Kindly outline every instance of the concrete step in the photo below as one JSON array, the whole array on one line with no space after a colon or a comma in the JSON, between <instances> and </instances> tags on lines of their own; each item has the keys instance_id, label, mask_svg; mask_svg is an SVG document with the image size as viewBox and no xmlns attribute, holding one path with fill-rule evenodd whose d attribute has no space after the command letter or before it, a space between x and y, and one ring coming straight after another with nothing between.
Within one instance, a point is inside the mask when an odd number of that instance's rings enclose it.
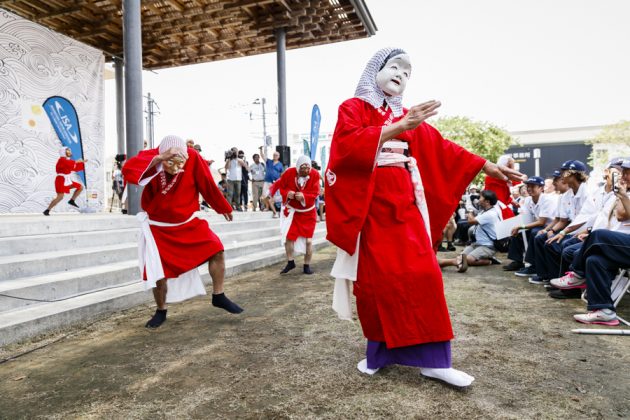
<instances>
[{"instance_id":1,"label":"concrete step","mask_svg":"<svg viewBox=\"0 0 630 420\"><path fill-rule=\"evenodd\" d=\"M137 260L129 260L96 266L82 268L36 276L8 280L0 282L0 313L35 304L39 301L53 301L100 290L114 286L125 284L140 278Z\"/></svg>"},{"instance_id":2,"label":"concrete step","mask_svg":"<svg viewBox=\"0 0 630 420\"><path fill-rule=\"evenodd\" d=\"M87 293L126 283L132 280L140 278L137 259L128 259L138 254L136 249L125 260L111 263L79 268L73 267L67 270L7 280L0 282L0 313L35 304L42 300L49 301L64 299L80 294ZM246 261L249 256L280 246L279 233L265 238L238 242L233 244L224 242L226 261L239 260ZM325 238L325 230L322 225L315 233L314 239ZM133 244L123 244L123 248L128 250Z\"/></svg>"},{"instance_id":3,"label":"concrete step","mask_svg":"<svg viewBox=\"0 0 630 420\"><path fill-rule=\"evenodd\" d=\"M61 302L49 303L40 303L16 310L0 313L0 345L4 345L43 333L48 331L57 330L79 322L86 322L96 319L100 314L110 313L153 300L150 291L145 291L140 281L130 284L124 284L119 287L104 290L68 299ZM255 253L226 260L226 273L229 277L245 271L249 271L276 263L284 260L284 247L277 246ZM329 245L324 238L314 239L314 246L316 249ZM203 269L202 279L206 282L210 281L207 270Z\"/></svg>"},{"instance_id":4,"label":"concrete step","mask_svg":"<svg viewBox=\"0 0 630 420\"><path fill-rule=\"evenodd\" d=\"M28 254L24 255L13 255L0 257L0 282L13 279L66 271L72 269L97 266L122 261L129 260L131 256L137 256L137 242L85 248Z\"/></svg>"},{"instance_id":5,"label":"concrete step","mask_svg":"<svg viewBox=\"0 0 630 420\"><path fill-rule=\"evenodd\" d=\"M108 230L113 229L138 228L138 223L136 217L119 214L99 213L93 214L66 214L47 216L39 215L0 215L0 238L9 238L19 236L42 235L51 234ZM271 219L271 214L267 212L263 213L257 212L233 212L235 224L246 222L254 223L262 221L271 220L277 222L277 219ZM213 227L217 223L227 223L223 216L212 212L197 212L198 217L208 219Z\"/></svg>"},{"instance_id":6,"label":"concrete step","mask_svg":"<svg viewBox=\"0 0 630 420\"><path fill-rule=\"evenodd\" d=\"M94 266L128 260L130 255L137 256L137 241L124 243L101 246L97 246L46 252L39 252L28 254L0 256L0 282L11 279L41 275L77 268ZM228 241L224 244L226 251L226 256L230 257L253 251L257 249L269 246L278 241L277 235L249 241L240 241L227 235ZM252 233L248 230L239 230L239 232ZM325 228L320 226L316 233Z\"/></svg>"},{"instance_id":7,"label":"concrete step","mask_svg":"<svg viewBox=\"0 0 630 420\"><path fill-rule=\"evenodd\" d=\"M91 247L98 245L102 246L137 242L139 231L138 227L97 231L60 233L53 234L21 236L0 238L0 256L17 255ZM279 234L280 226L278 220L261 220L259 221L246 221L226 223L214 223L211 228L222 240L235 242L253 238Z\"/></svg>"}]
</instances>

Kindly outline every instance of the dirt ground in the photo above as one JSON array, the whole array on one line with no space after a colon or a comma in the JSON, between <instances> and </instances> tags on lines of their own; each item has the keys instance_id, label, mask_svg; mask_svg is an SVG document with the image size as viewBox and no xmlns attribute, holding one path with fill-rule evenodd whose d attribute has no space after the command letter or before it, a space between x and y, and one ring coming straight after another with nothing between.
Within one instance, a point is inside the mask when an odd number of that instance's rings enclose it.
<instances>
[{"instance_id":1,"label":"dirt ground","mask_svg":"<svg viewBox=\"0 0 630 420\"><path fill-rule=\"evenodd\" d=\"M445 287L456 337L453 346L453 365L477 377L474 385L464 392L421 377L416 368L388 367L372 377L360 374L354 366L364 357L365 343L359 324L338 320L330 308L333 282L328 275L336 252L331 247L317 253L313 265L318 274L310 277L298 274L279 276L280 265L239 275L227 281L227 293L247 310L238 317L211 307L207 297L169 307L169 319L158 331L149 331L142 327L154 309L148 304L91 323L0 350L0 361L51 342L50 345L0 365L0 418L114 418L475 418L630 418L630 339L620 336L591 336L571 334L570 329L579 327L570 315L585 309L580 300L560 301L549 299L541 288L502 271L500 266L470 269L467 274L458 274L451 268L445 269ZM620 314L630 318L630 298L621 304Z\"/></svg>"}]
</instances>

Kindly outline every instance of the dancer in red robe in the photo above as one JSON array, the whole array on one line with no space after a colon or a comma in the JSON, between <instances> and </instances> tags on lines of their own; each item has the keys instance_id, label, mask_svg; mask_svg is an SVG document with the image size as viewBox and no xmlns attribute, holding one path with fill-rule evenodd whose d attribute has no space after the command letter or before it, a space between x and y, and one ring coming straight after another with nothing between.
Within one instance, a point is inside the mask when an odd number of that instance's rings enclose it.
<instances>
[{"instance_id":1,"label":"dancer in red robe","mask_svg":"<svg viewBox=\"0 0 630 420\"><path fill-rule=\"evenodd\" d=\"M333 306L341 318L351 319L349 292L352 284L363 333L368 340L366 358L356 366L361 372L372 374L382 367L393 363L419 367L423 375L439 379L456 386L469 386L475 378L451 367L450 341L453 335L444 295L441 273L434 251L441 240L443 228L456 207L466 187L479 171L505 180L523 176L517 172L487 161L442 138L439 132L423 121L437 113L440 102L430 101L406 110L402 106L402 95L411 71L409 57L401 49L385 49L379 51L369 62L360 80L354 97L341 104L331 147L330 161L326 172L327 224L327 238L339 248L332 274L336 279Z\"/></svg>"},{"instance_id":2,"label":"dancer in red robe","mask_svg":"<svg viewBox=\"0 0 630 420\"><path fill-rule=\"evenodd\" d=\"M484 183L484 189L494 191L498 201L496 206L503 220L514 217L514 213L511 208L513 201L511 191L511 187L520 184L520 182L505 181L486 175ZM501 166L505 166L511 169L514 169L515 161L510 155L502 155L497 161L497 165Z\"/></svg>"},{"instance_id":3,"label":"dancer in red robe","mask_svg":"<svg viewBox=\"0 0 630 420\"><path fill-rule=\"evenodd\" d=\"M306 156L300 156L297 161L296 167L287 169L270 189L270 197L278 190L282 196L284 205L281 215L281 234L287 257L287 264L280 274L286 274L297 266L294 261L294 252L305 253L303 272L308 275L313 274L310 264L312 257L312 240L317 221L317 211L315 204L320 188L320 177L318 171L312 168L312 163L310 158Z\"/></svg>"},{"instance_id":4,"label":"dancer in red robe","mask_svg":"<svg viewBox=\"0 0 630 420\"><path fill-rule=\"evenodd\" d=\"M140 269L143 273L147 288L152 288L157 307L156 313L145 325L149 328L158 328L166 319L166 303L181 301L199 295L206 295L197 267L207 262L213 288L212 304L231 313L239 313L244 310L225 296L223 289L225 266L222 243L210 228L207 221L197 218L195 214L199 209L199 194L219 213L224 215L227 221L232 221L232 209L214 182L206 162L194 149L186 147L184 140L176 136L167 136L161 142L159 148L142 151L135 157L128 160L123 167L123 174L127 182L144 186L141 203L144 211L138 214L142 232L139 239L139 253Z\"/></svg>"},{"instance_id":5,"label":"dancer in red robe","mask_svg":"<svg viewBox=\"0 0 630 420\"><path fill-rule=\"evenodd\" d=\"M73 189L75 190L71 198L67 203L77 208L79 207L75 202L75 200L83 190L83 185L73 180L71 174L74 172L84 171L84 160L79 160L75 161L71 159L72 155L71 148L63 147L59 150L60 156L57 162L56 167L55 190L57 194L55 198L51 202L48 207L43 213L45 216L49 216L52 209L63 199L65 194L69 193Z\"/></svg>"}]
</instances>

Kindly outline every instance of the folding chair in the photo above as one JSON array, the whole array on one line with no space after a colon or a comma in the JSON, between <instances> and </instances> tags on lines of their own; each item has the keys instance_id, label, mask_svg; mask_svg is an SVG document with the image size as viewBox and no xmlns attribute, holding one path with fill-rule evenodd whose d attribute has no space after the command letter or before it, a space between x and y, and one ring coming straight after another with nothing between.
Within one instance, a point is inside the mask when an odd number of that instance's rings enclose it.
<instances>
[{"instance_id":1,"label":"folding chair","mask_svg":"<svg viewBox=\"0 0 630 420\"><path fill-rule=\"evenodd\" d=\"M630 269L621 269L611 285L611 296L615 309L623 297L630 289ZM630 335L630 330L587 329L575 329L571 331L575 333L590 334L619 335ZM630 327L630 322L618 316L617 317L622 323ZM582 295L582 300L587 302L586 295L587 291L585 290Z\"/></svg>"}]
</instances>

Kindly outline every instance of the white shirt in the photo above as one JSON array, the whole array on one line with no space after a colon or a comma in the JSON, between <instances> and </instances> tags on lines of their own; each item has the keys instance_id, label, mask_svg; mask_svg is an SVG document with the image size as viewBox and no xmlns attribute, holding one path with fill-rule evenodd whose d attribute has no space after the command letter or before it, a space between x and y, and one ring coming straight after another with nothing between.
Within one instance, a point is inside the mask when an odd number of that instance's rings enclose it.
<instances>
[{"instance_id":1,"label":"white shirt","mask_svg":"<svg viewBox=\"0 0 630 420\"><path fill-rule=\"evenodd\" d=\"M617 224L614 215L614 210L616 203L616 196L613 194L611 194L606 201L598 210L597 214L589 221L585 227L590 227L594 230L601 229L607 229L614 230L613 227L616 227Z\"/></svg>"},{"instance_id":2,"label":"white shirt","mask_svg":"<svg viewBox=\"0 0 630 420\"><path fill-rule=\"evenodd\" d=\"M264 181L265 175L265 165L261 162L257 163L259 164L253 163L248 167L250 167L250 171L252 178L253 181Z\"/></svg>"},{"instance_id":3,"label":"white shirt","mask_svg":"<svg viewBox=\"0 0 630 420\"><path fill-rule=\"evenodd\" d=\"M588 188L586 183L581 183L576 194L570 187L561 197L560 213L559 217L573 221L579 213L587 197L588 193L587 188Z\"/></svg>"},{"instance_id":4,"label":"white shirt","mask_svg":"<svg viewBox=\"0 0 630 420\"><path fill-rule=\"evenodd\" d=\"M544 193L539 196L537 203L534 203L533 199L530 195L524 199L521 206L524 214L530 215L533 220L537 220L538 218L543 217L547 219L547 223L556 217L557 203L557 194L544 194Z\"/></svg>"},{"instance_id":5,"label":"white shirt","mask_svg":"<svg viewBox=\"0 0 630 420\"><path fill-rule=\"evenodd\" d=\"M569 226L580 225L586 223L587 227L593 224L598 214L612 197L614 202L614 194L612 192L606 192L604 186L601 186L587 195L585 200L579 213Z\"/></svg>"},{"instance_id":6,"label":"white shirt","mask_svg":"<svg viewBox=\"0 0 630 420\"><path fill-rule=\"evenodd\" d=\"M238 161L238 159L231 159L229 163L227 174L227 179L230 181L241 181L242 179L242 168Z\"/></svg>"}]
</instances>

